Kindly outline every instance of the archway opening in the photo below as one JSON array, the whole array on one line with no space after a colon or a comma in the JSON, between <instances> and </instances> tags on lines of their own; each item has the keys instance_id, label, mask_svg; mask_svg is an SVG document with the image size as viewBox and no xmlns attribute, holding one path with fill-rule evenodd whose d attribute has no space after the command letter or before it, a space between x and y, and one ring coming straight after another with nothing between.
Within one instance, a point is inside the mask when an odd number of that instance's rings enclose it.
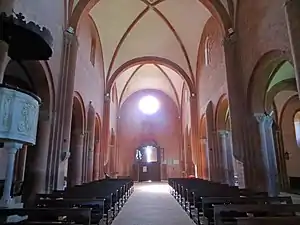
<instances>
[{"instance_id":1,"label":"archway opening","mask_svg":"<svg viewBox=\"0 0 300 225\"><path fill-rule=\"evenodd\" d=\"M300 149L300 111L297 111L294 117L294 122L295 134L297 145Z\"/></svg>"},{"instance_id":2,"label":"archway opening","mask_svg":"<svg viewBox=\"0 0 300 225\"><path fill-rule=\"evenodd\" d=\"M70 151L70 156L67 163L67 168L65 176L66 186L70 187L81 184L83 180L83 176L84 166L83 162L84 140L84 132L83 134L84 126L84 112L82 108L82 104L79 98L75 97L73 99L73 106L72 117L71 128Z\"/></svg>"},{"instance_id":3,"label":"archway opening","mask_svg":"<svg viewBox=\"0 0 300 225\"><path fill-rule=\"evenodd\" d=\"M217 109L216 117L216 125L218 132L218 148L219 162L221 166L221 170L220 173L222 174L223 182L233 186L233 185L237 185L236 180L237 182L237 173L234 172L235 164L235 159L233 153L232 143L231 126L229 106L229 101L224 95L219 101Z\"/></svg>"},{"instance_id":4,"label":"archway opening","mask_svg":"<svg viewBox=\"0 0 300 225\"><path fill-rule=\"evenodd\" d=\"M294 135L295 131L294 123L294 112L287 112L289 99L297 93L296 83L293 66L287 59L284 53L276 50L265 54L258 62L253 74L249 88L249 93L250 105L252 109L253 117L253 123L258 132L256 141L253 141L253 145L260 146L261 152L257 154L256 159L264 168L265 172L262 176L267 177L267 184L262 184L261 188L276 194L279 190L286 191L289 189L289 177L299 177L299 175L289 172L289 167L297 160L288 155L287 151L293 151L294 146L297 146ZM260 153L265 157L257 157Z\"/></svg>"},{"instance_id":5,"label":"archway opening","mask_svg":"<svg viewBox=\"0 0 300 225\"><path fill-rule=\"evenodd\" d=\"M161 150L159 146L155 144L151 143L146 143L141 145L136 149L135 154L135 161L136 179L141 182L146 181L160 181L161 179L161 159L160 154L161 156Z\"/></svg>"}]
</instances>

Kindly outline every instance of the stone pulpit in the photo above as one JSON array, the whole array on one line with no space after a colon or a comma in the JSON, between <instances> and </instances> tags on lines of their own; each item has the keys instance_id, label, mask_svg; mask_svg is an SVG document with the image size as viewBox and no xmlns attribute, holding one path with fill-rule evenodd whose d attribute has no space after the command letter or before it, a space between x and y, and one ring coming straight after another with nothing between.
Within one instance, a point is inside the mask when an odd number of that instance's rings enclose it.
<instances>
[{"instance_id":1,"label":"stone pulpit","mask_svg":"<svg viewBox=\"0 0 300 225\"><path fill-rule=\"evenodd\" d=\"M38 120L40 102L40 98L32 93L17 88L2 84L0 84L0 142L4 143L4 150L7 151L7 162L6 175L3 193L3 195L0 201L0 207L10 207L14 205L10 192L12 187L15 156L16 152L21 149L23 144L32 145L36 143L37 126Z\"/></svg>"}]
</instances>

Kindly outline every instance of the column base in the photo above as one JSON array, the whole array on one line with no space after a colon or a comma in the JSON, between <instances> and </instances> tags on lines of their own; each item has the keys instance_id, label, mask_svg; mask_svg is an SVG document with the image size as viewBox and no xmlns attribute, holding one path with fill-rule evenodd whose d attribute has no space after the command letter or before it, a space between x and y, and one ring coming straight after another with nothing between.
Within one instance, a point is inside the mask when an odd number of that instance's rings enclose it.
<instances>
[{"instance_id":1,"label":"column base","mask_svg":"<svg viewBox=\"0 0 300 225\"><path fill-rule=\"evenodd\" d=\"M17 199L13 198L5 199L1 198L0 201L0 208L23 208L23 203L19 202Z\"/></svg>"}]
</instances>

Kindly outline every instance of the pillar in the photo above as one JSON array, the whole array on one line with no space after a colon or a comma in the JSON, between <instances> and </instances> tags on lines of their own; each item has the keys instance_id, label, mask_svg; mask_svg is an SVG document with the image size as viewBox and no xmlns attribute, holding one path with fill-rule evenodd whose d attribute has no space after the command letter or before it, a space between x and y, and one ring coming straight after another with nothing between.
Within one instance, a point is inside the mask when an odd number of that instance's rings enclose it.
<instances>
[{"instance_id":1,"label":"pillar","mask_svg":"<svg viewBox=\"0 0 300 225\"><path fill-rule=\"evenodd\" d=\"M87 181L90 182L93 180L94 157L95 137L95 125L96 113L94 108L92 104L92 102L90 102L89 105L87 123L87 131L89 134L88 138L87 159Z\"/></svg>"},{"instance_id":2,"label":"pillar","mask_svg":"<svg viewBox=\"0 0 300 225\"><path fill-rule=\"evenodd\" d=\"M8 207L11 203L12 199L10 194L11 192L13 180L13 178L14 172L13 174L14 168L15 156L17 152L22 146L23 145L18 143L12 142L8 142L4 143L4 149L8 152L7 156L7 160L6 173L5 181L2 198L1 197L0 203L0 207Z\"/></svg>"},{"instance_id":3,"label":"pillar","mask_svg":"<svg viewBox=\"0 0 300 225\"><path fill-rule=\"evenodd\" d=\"M207 144L209 159L210 179L213 181L218 181L217 172L216 159L215 155L217 150L216 149L215 143L214 140L214 124L213 107L212 102L210 102L207 107L206 112L206 127L207 135L206 133L207 140Z\"/></svg>"},{"instance_id":4,"label":"pillar","mask_svg":"<svg viewBox=\"0 0 300 225\"><path fill-rule=\"evenodd\" d=\"M222 152L223 160L225 179L224 178L225 183L230 184L228 185L234 186L234 177L233 158L231 144L231 139L230 141L231 136L229 134L230 132L226 130L220 130L219 133L221 141Z\"/></svg>"},{"instance_id":5,"label":"pillar","mask_svg":"<svg viewBox=\"0 0 300 225\"><path fill-rule=\"evenodd\" d=\"M231 116L231 125L232 139L233 153L235 157L240 163L239 169L240 168L244 170L239 173L243 174L245 185L248 188L256 189L257 185L255 180L257 171L253 170L253 166L255 166L257 162L254 157L255 151L250 146L251 141L249 137L249 131L247 118L241 120L241 115L244 115L245 117L249 116L247 110L245 88L242 84L241 78L242 78L238 52L238 48L235 34L227 35L223 41L224 52L225 56L226 71L227 87L229 104L229 108Z\"/></svg>"},{"instance_id":6,"label":"pillar","mask_svg":"<svg viewBox=\"0 0 300 225\"><path fill-rule=\"evenodd\" d=\"M82 183L87 183L88 177L88 146L89 136L89 132L85 131L84 134L83 142L82 159Z\"/></svg>"},{"instance_id":7,"label":"pillar","mask_svg":"<svg viewBox=\"0 0 300 225\"><path fill-rule=\"evenodd\" d=\"M264 114L255 114L255 116L257 120L258 121L261 140L261 150L264 164L267 176L268 190L270 196L276 196L279 194L278 191L278 177L277 172L276 153L274 141L272 125L273 125L273 119L271 116Z\"/></svg>"},{"instance_id":8,"label":"pillar","mask_svg":"<svg viewBox=\"0 0 300 225\"><path fill-rule=\"evenodd\" d=\"M100 142L99 140L95 140L94 151L94 157L93 174L93 180L99 180L101 178L100 173Z\"/></svg>"},{"instance_id":9,"label":"pillar","mask_svg":"<svg viewBox=\"0 0 300 225\"><path fill-rule=\"evenodd\" d=\"M294 67L295 71L295 77L297 82L297 86L299 95L300 95L300 41L299 43L300 37L300 1L298 0L286 0L285 4L284 5L286 21L288 29L288 34L290 42L292 56L293 58Z\"/></svg>"},{"instance_id":10,"label":"pillar","mask_svg":"<svg viewBox=\"0 0 300 225\"><path fill-rule=\"evenodd\" d=\"M40 115L38 123L36 144L33 159L33 163L29 168L32 173L30 173L33 177L33 183L31 188L32 190L32 194L34 195L38 193L44 193L46 190L46 179L47 167L48 153L50 139L51 125L51 121L49 113L46 111L40 111L39 115Z\"/></svg>"},{"instance_id":11,"label":"pillar","mask_svg":"<svg viewBox=\"0 0 300 225\"><path fill-rule=\"evenodd\" d=\"M191 139L192 161L194 165L197 165L197 169L200 166L201 160L199 152L199 138L198 140L199 134L199 130L198 111L198 102L197 96L195 93L191 93L190 102L191 123Z\"/></svg>"},{"instance_id":12,"label":"pillar","mask_svg":"<svg viewBox=\"0 0 300 225\"><path fill-rule=\"evenodd\" d=\"M22 149L19 151L19 155L17 167L16 176L16 181L20 181L20 182L24 181L24 178L26 166L27 150L27 145L23 145Z\"/></svg>"},{"instance_id":13,"label":"pillar","mask_svg":"<svg viewBox=\"0 0 300 225\"><path fill-rule=\"evenodd\" d=\"M201 140L200 138L201 148L201 157L202 165L201 163L202 171L202 178L204 179L211 180L210 171L210 163L209 150L207 140L207 138L202 138Z\"/></svg>"},{"instance_id":14,"label":"pillar","mask_svg":"<svg viewBox=\"0 0 300 225\"><path fill-rule=\"evenodd\" d=\"M105 96L104 101L103 120L103 124L101 133L102 139L101 144L100 165L100 169L102 169L102 174L99 175L102 177L104 177L104 172L108 172L103 170L105 170L104 165L107 155L106 155L108 152L109 143L110 125L110 95L108 92Z\"/></svg>"},{"instance_id":15,"label":"pillar","mask_svg":"<svg viewBox=\"0 0 300 225\"><path fill-rule=\"evenodd\" d=\"M218 132L220 137L221 147L220 145L221 149L222 159L223 168L222 169L224 173L223 172L224 176L223 179L222 179L224 183L229 183L229 179L228 164L228 160L227 153L228 149L227 138L228 134L227 131L223 130L219 131Z\"/></svg>"},{"instance_id":16,"label":"pillar","mask_svg":"<svg viewBox=\"0 0 300 225\"><path fill-rule=\"evenodd\" d=\"M69 167L71 176L71 186L78 185L80 185L82 182L82 162L83 156L84 138L84 134L79 131L75 131L72 135L71 155L70 160L71 166Z\"/></svg>"},{"instance_id":17,"label":"pillar","mask_svg":"<svg viewBox=\"0 0 300 225\"><path fill-rule=\"evenodd\" d=\"M3 41L0 40L0 83L4 82L3 81L5 69L9 61L8 52L9 47L7 43ZM1 0L0 3L0 13L4 12L8 15L11 15L13 11L14 3L15 5L16 0Z\"/></svg>"},{"instance_id":18,"label":"pillar","mask_svg":"<svg viewBox=\"0 0 300 225\"><path fill-rule=\"evenodd\" d=\"M64 31L64 41L62 61L61 77L59 89L59 95L57 108L58 110L56 118L55 130L53 139L56 141L54 148L54 152L57 152L54 156L54 160L55 166L52 171L53 181L57 189L63 189L65 169L63 163L61 163L60 158L61 152L69 152L70 150L71 125L72 121L73 97L74 92L75 74L77 56L78 46L78 41L76 36L71 29Z\"/></svg>"}]
</instances>

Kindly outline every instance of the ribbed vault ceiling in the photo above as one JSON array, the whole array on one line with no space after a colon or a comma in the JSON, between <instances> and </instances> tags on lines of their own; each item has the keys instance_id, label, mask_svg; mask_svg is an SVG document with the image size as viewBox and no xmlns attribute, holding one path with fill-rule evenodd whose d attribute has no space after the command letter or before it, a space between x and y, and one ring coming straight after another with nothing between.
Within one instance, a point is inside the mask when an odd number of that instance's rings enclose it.
<instances>
[{"instance_id":1,"label":"ribbed vault ceiling","mask_svg":"<svg viewBox=\"0 0 300 225\"><path fill-rule=\"evenodd\" d=\"M132 94L140 90L145 89L154 89L159 90L164 92L179 106L181 101L181 96L183 85L183 81L182 77L172 70L165 66L156 64L144 64L140 65L134 66L127 70L118 78L116 82L119 99L120 105Z\"/></svg>"},{"instance_id":2,"label":"ribbed vault ceiling","mask_svg":"<svg viewBox=\"0 0 300 225\"><path fill-rule=\"evenodd\" d=\"M204 27L211 14L202 4L199 0L100 0L89 13L95 22L99 32L102 48L106 78L108 80L117 69L130 60L142 57L149 56L163 58L177 64L189 76L191 80L195 80L199 44ZM175 102L180 104L180 100L183 81L182 77L177 74L172 70L164 66L152 63L147 63L143 65L136 65L125 71L118 77L116 82L119 100L122 102L131 94L142 89L155 89L163 91L171 97Z\"/></svg>"}]
</instances>

